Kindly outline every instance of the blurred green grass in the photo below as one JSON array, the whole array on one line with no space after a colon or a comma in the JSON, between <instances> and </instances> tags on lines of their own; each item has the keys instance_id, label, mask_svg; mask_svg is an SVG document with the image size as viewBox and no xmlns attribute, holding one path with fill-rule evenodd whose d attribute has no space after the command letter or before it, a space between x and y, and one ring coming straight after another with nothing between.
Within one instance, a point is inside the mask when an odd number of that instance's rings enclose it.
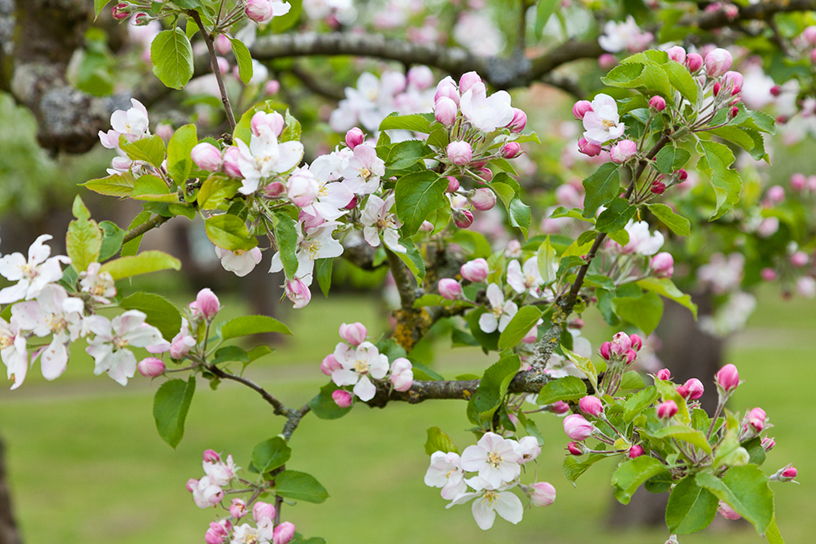
<instances>
[{"instance_id":1,"label":"blurred green grass","mask_svg":"<svg viewBox=\"0 0 816 544\"><path fill-rule=\"evenodd\" d=\"M160 383L136 378L124 389L105 376L93 377L91 359L80 353L70 361L68 373L54 383L45 383L35 367L21 390L0 392L0 432L7 443L9 470L17 517L27 543L198 543L217 511L197 509L185 487L186 479L203 475L199 457L206 447L234 454L237 463L245 467L254 444L279 432L282 422L258 396L235 384L224 384L214 393L201 380L189 415L184 439L175 452L159 439L152 420L152 395ZM468 505L445 510L446 501L421 482L428 462L423 450L426 428L439 425L462 447L471 440L462 402L442 401L412 406L391 404L386 410L358 408L339 421L323 421L309 415L292 438L293 457L288 467L313 473L332 495L324 505L302 503L283 512L306 536L323 536L330 544L398 542L496 543L500 542L661 543L666 539L666 530L608 531L605 524L611 504L609 480L615 462L606 460L580 479L574 490L560 473L565 441L559 418L543 416L537 420L547 442L536 469L538 479L552 482L559 492L554 506L528 511L518 527L498 519L493 531L482 532L474 523ZM775 484L779 524L788 544L812 542L816 522L813 517L816 421L808 416L816 406L812 384L816 383L816 305L810 300L781 301L774 291L765 291L747 330L732 341L727 360L737 365L745 382L735 397L732 408L742 411L749 405L762 405L775 424L776 445L764 468L768 474L791 461L797 465L802 485ZM332 298L331 303L317 296L309 307L286 318L295 335L273 353L249 368L246 372L289 405L298 406L310 398L327 379L318 370L319 362L337 343L339 323L363 320L374 335L386 329L385 318L362 298ZM746 524L720 524L702 533L680 538L683 544L726 542L738 544L764 541ZM474 350L454 350L441 346L436 369L448 377L485 368L490 360ZM239 315L246 308L240 301L226 298L223 318ZM608 331L591 322L586 334L596 342Z\"/></svg>"}]
</instances>

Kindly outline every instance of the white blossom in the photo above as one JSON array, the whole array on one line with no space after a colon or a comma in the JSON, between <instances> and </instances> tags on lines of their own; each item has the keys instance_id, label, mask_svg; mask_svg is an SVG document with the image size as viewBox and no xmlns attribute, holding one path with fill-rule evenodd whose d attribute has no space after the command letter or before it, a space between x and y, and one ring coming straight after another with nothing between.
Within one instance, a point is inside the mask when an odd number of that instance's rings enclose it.
<instances>
[{"instance_id":1,"label":"white blossom","mask_svg":"<svg viewBox=\"0 0 816 544\"><path fill-rule=\"evenodd\" d=\"M510 300L505 302L504 295L500 287L496 283L491 283L487 289L487 297L491 306L490 310L480 316L479 323L481 330L487 333L491 333L496 331L503 332L506 327L518 311L518 306Z\"/></svg>"},{"instance_id":2,"label":"white blossom","mask_svg":"<svg viewBox=\"0 0 816 544\"><path fill-rule=\"evenodd\" d=\"M46 285L61 280L63 272L59 263L70 264L70 259L63 256L49 257L51 249L43 243L53 238L49 235L40 235L29 248L28 260L20 253L15 253L3 256L0 260L0 275L11 281L17 281L18 283L0 290L0 304L12 303L23 299L30 300L38 296Z\"/></svg>"}]
</instances>

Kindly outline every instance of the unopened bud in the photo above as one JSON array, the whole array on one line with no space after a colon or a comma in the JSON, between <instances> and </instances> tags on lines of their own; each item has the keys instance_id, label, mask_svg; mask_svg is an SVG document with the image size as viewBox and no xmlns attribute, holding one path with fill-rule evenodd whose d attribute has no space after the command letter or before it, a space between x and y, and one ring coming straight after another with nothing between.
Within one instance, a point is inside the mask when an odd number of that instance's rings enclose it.
<instances>
[{"instance_id":1,"label":"unopened bud","mask_svg":"<svg viewBox=\"0 0 816 544\"><path fill-rule=\"evenodd\" d=\"M276 509L274 505L266 502L258 501L253 506L253 517L256 523L258 523L264 519L274 520L276 513Z\"/></svg>"},{"instance_id":2,"label":"unopened bud","mask_svg":"<svg viewBox=\"0 0 816 544\"><path fill-rule=\"evenodd\" d=\"M695 378L691 378L685 382L684 386L688 389L689 393L688 398L691 400L698 400L703 396L704 392L704 386L701 381Z\"/></svg>"},{"instance_id":3,"label":"unopened bud","mask_svg":"<svg viewBox=\"0 0 816 544\"><path fill-rule=\"evenodd\" d=\"M570 442L567 447L567 449L569 453L575 456L579 456L583 454L584 453L581 445L575 442Z\"/></svg>"},{"instance_id":4,"label":"unopened bud","mask_svg":"<svg viewBox=\"0 0 816 544\"><path fill-rule=\"evenodd\" d=\"M479 188L474 191L470 198L470 202L473 204L474 208L480 211L487 211L493 208L496 203L496 195L492 190L485 188Z\"/></svg>"},{"instance_id":5,"label":"unopened bud","mask_svg":"<svg viewBox=\"0 0 816 544\"><path fill-rule=\"evenodd\" d=\"M128 18L131 12L131 7L128 3L121 2L114 5L111 10L112 17L116 20L120 21Z\"/></svg>"},{"instance_id":6,"label":"unopened bud","mask_svg":"<svg viewBox=\"0 0 816 544\"><path fill-rule=\"evenodd\" d=\"M501 152L503 157L506 159L512 159L518 156L521 152L520 148L520 144L516 142L507 142L503 147Z\"/></svg>"},{"instance_id":7,"label":"unopened bud","mask_svg":"<svg viewBox=\"0 0 816 544\"><path fill-rule=\"evenodd\" d=\"M656 111L661 112L666 108L666 102L664 98L660 96L656 95L649 100L649 107L656 110Z\"/></svg>"},{"instance_id":8,"label":"unopened bud","mask_svg":"<svg viewBox=\"0 0 816 544\"><path fill-rule=\"evenodd\" d=\"M283 522L274 528L272 540L272 544L288 544L294 536L295 532L295 525L290 522Z\"/></svg>"},{"instance_id":9,"label":"unopened bud","mask_svg":"<svg viewBox=\"0 0 816 544\"><path fill-rule=\"evenodd\" d=\"M229 508L230 516L237 521L243 517L247 514L247 509L246 502L242 499L236 498L233 499Z\"/></svg>"},{"instance_id":10,"label":"unopened bud","mask_svg":"<svg viewBox=\"0 0 816 544\"><path fill-rule=\"evenodd\" d=\"M358 322L350 324L342 323L339 329L339 334L343 340L356 347L365 341L367 337L367 329L361 322Z\"/></svg>"},{"instance_id":11,"label":"unopened bud","mask_svg":"<svg viewBox=\"0 0 816 544\"><path fill-rule=\"evenodd\" d=\"M332 394L332 398L339 408L346 408L352 405L352 397L350 393L344 390L337 389Z\"/></svg>"},{"instance_id":12,"label":"unopened bud","mask_svg":"<svg viewBox=\"0 0 816 544\"><path fill-rule=\"evenodd\" d=\"M461 266L460 271L463 278L474 283L479 283L484 281L487 277L489 273L489 266L486 260L482 258L478 258L468 262Z\"/></svg>"},{"instance_id":13,"label":"unopened bud","mask_svg":"<svg viewBox=\"0 0 816 544\"><path fill-rule=\"evenodd\" d=\"M556 490L552 485L546 482L537 482L528 486L530 499L533 506L544 507L552 505L556 498Z\"/></svg>"},{"instance_id":14,"label":"unopened bud","mask_svg":"<svg viewBox=\"0 0 816 544\"><path fill-rule=\"evenodd\" d=\"M582 120L586 114L593 111L593 108L590 101L585 100L580 100L574 104L572 111L574 115L578 120Z\"/></svg>"},{"instance_id":15,"label":"unopened bud","mask_svg":"<svg viewBox=\"0 0 816 544\"><path fill-rule=\"evenodd\" d=\"M678 408L676 403L672 400L668 400L659 404L657 407L657 415L659 419L669 419L673 417L678 412Z\"/></svg>"},{"instance_id":16,"label":"unopened bud","mask_svg":"<svg viewBox=\"0 0 816 544\"><path fill-rule=\"evenodd\" d=\"M342 365L338 362L336 358L333 354L330 354L325 357L321 363L320 368L322 373L326 375L331 376L334 371L342 368Z\"/></svg>"},{"instance_id":17,"label":"unopened bud","mask_svg":"<svg viewBox=\"0 0 816 544\"><path fill-rule=\"evenodd\" d=\"M671 373L669 369L665 368L663 368L656 373L656 378L665 381L667 381L671 379Z\"/></svg>"},{"instance_id":18,"label":"unopened bud","mask_svg":"<svg viewBox=\"0 0 816 544\"><path fill-rule=\"evenodd\" d=\"M347 132L345 136L345 142L348 147L353 150L356 147L364 142L365 138L364 134L360 128L354 127Z\"/></svg>"},{"instance_id":19,"label":"unopened bud","mask_svg":"<svg viewBox=\"0 0 816 544\"><path fill-rule=\"evenodd\" d=\"M455 210L454 217L454 223L460 228L467 229L472 225L473 221L473 214L468 210Z\"/></svg>"},{"instance_id":20,"label":"unopened bud","mask_svg":"<svg viewBox=\"0 0 816 544\"><path fill-rule=\"evenodd\" d=\"M449 127L453 125L456 119L458 108L457 104L451 99L447 97L442 97L435 103L434 112L435 119L445 127Z\"/></svg>"},{"instance_id":21,"label":"unopened bud","mask_svg":"<svg viewBox=\"0 0 816 544\"><path fill-rule=\"evenodd\" d=\"M448 144L447 149L447 156L452 163L458 166L464 166L471 162L472 156L472 148L469 143L462 141L455 141Z\"/></svg>"},{"instance_id":22,"label":"unopened bud","mask_svg":"<svg viewBox=\"0 0 816 544\"><path fill-rule=\"evenodd\" d=\"M686 56L686 65L689 71L693 74L700 70L704 63L703 57L696 53L691 53Z\"/></svg>"},{"instance_id":23,"label":"unopened bud","mask_svg":"<svg viewBox=\"0 0 816 544\"><path fill-rule=\"evenodd\" d=\"M731 364L727 364L717 372L715 379L717 385L726 392L733 391L739 384L739 374L735 365Z\"/></svg>"},{"instance_id":24,"label":"unopened bud","mask_svg":"<svg viewBox=\"0 0 816 544\"><path fill-rule=\"evenodd\" d=\"M585 396L579 400L579 407L582 412L593 417L597 417L604 412L604 408L602 402L595 396Z\"/></svg>"},{"instance_id":25,"label":"unopened bud","mask_svg":"<svg viewBox=\"0 0 816 544\"><path fill-rule=\"evenodd\" d=\"M191 157L194 163L201 169L210 172L217 172L221 167L223 162L221 152L214 145L204 142L196 145L191 152Z\"/></svg>"},{"instance_id":26,"label":"unopened bud","mask_svg":"<svg viewBox=\"0 0 816 544\"><path fill-rule=\"evenodd\" d=\"M566 417L563 423L564 429L568 437L576 441L581 441L585 440L591 436L593 431L593 425L580 414L574 414Z\"/></svg>"},{"instance_id":27,"label":"unopened bud","mask_svg":"<svg viewBox=\"0 0 816 544\"><path fill-rule=\"evenodd\" d=\"M160 359L153 357L147 357L138 363L137 368L140 374L146 377L150 377L151 378L159 376L165 373L166 367L164 363Z\"/></svg>"},{"instance_id":28,"label":"unopened bud","mask_svg":"<svg viewBox=\"0 0 816 544\"><path fill-rule=\"evenodd\" d=\"M642 446L638 445L634 445L629 448L628 456L630 459L634 459L643 455L644 454L644 450Z\"/></svg>"},{"instance_id":29,"label":"unopened bud","mask_svg":"<svg viewBox=\"0 0 816 544\"><path fill-rule=\"evenodd\" d=\"M440 295L447 300L456 300L462 295L462 287L456 280L449 278L444 278L439 280L438 287Z\"/></svg>"},{"instance_id":30,"label":"unopened bud","mask_svg":"<svg viewBox=\"0 0 816 544\"><path fill-rule=\"evenodd\" d=\"M554 413L558 415L562 415L568 413L570 410L569 406L566 402L562 401L558 401L548 406L549 410Z\"/></svg>"}]
</instances>

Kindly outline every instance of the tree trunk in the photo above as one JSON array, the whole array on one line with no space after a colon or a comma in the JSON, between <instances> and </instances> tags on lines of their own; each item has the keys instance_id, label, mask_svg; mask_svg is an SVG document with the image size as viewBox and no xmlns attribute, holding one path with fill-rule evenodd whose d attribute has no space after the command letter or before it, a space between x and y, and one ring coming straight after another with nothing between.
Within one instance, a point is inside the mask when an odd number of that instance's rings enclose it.
<instances>
[{"instance_id":1,"label":"tree trunk","mask_svg":"<svg viewBox=\"0 0 816 544\"><path fill-rule=\"evenodd\" d=\"M22 542L14 520L11 502L10 491L6 480L5 461L5 453L3 441L0 439L0 544L21 544Z\"/></svg>"},{"instance_id":2,"label":"tree trunk","mask_svg":"<svg viewBox=\"0 0 816 544\"><path fill-rule=\"evenodd\" d=\"M706 391L701 400L702 407L711 415L716 408L717 398L716 391L711 381L723 362L725 344L724 339L708 335L700 330L690 311L676 303L665 299L665 306L663 319L655 332L662 344L657 351L657 356L672 373L673 381L680 384L695 376L706 384ZM629 505L623 505L615 501L609 521L612 527L625 527L637 525L663 525L668 493L658 495L652 494L641 488L634 495ZM698 307L699 316L710 314L712 309L711 296L707 293L698 293L692 296Z\"/></svg>"}]
</instances>

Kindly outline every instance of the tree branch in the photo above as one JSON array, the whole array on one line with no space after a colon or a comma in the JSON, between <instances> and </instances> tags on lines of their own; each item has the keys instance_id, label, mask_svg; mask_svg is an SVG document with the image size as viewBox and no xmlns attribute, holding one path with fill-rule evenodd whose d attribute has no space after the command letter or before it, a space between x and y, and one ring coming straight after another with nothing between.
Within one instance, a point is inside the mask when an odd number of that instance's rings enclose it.
<instances>
[{"instance_id":1,"label":"tree branch","mask_svg":"<svg viewBox=\"0 0 816 544\"><path fill-rule=\"evenodd\" d=\"M223 79L217 60L216 51L215 53L212 37L203 22L197 11L193 10L188 10L188 15L193 18L200 30L208 49L211 67L217 81L222 102L231 130L235 130L236 122Z\"/></svg>"},{"instance_id":2,"label":"tree branch","mask_svg":"<svg viewBox=\"0 0 816 544\"><path fill-rule=\"evenodd\" d=\"M257 392L268 403L272 406L276 415L282 415L288 418L292 410L288 408L262 387L249 379L226 372L214 364L205 364L207 370L219 378L234 381L242 384Z\"/></svg>"},{"instance_id":3,"label":"tree branch","mask_svg":"<svg viewBox=\"0 0 816 544\"><path fill-rule=\"evenodd\" d=\"M163 224L168 221L170 217L155 215L154 217L142 224L126 233L123 239L123 244L128 242Z\"/></svg>"}]
</instances>

